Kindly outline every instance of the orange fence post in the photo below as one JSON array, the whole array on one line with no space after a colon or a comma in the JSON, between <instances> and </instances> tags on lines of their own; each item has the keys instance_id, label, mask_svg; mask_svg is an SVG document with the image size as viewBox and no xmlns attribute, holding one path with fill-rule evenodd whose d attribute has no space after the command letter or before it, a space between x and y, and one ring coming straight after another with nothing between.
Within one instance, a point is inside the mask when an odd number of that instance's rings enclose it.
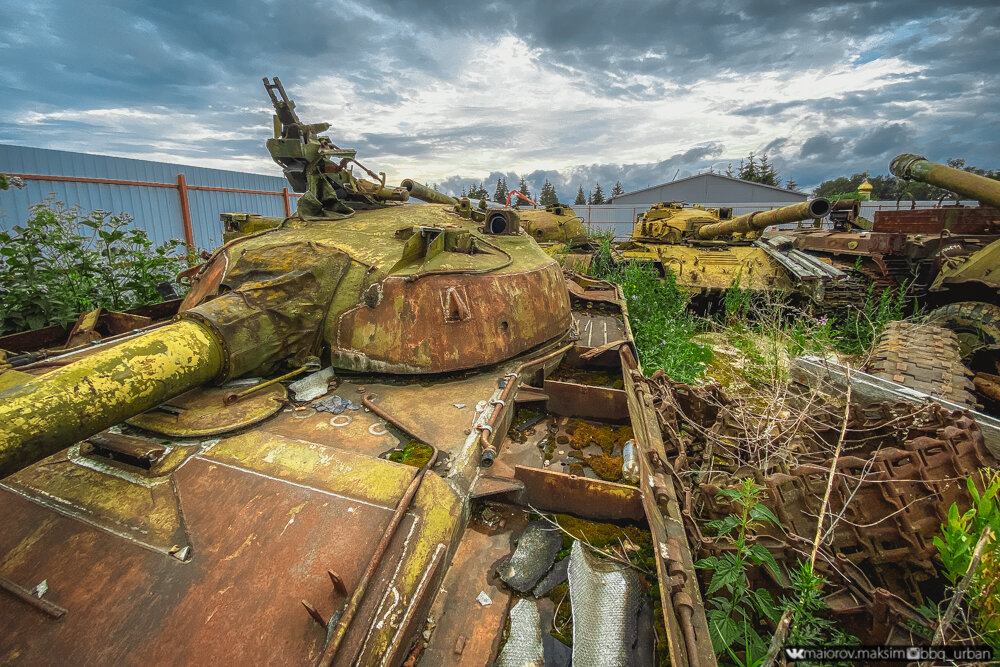
<instances>
[{"instance_id":1,"label":"orange fence post","mask_svg":"<svg viewBox=\"0 0 1000 667\"><path fill-rule=\"evenodd\" d=\"M284 187L282 193L283 197L285 214L286 218L291 217L291 213L289 192L287 187Z\"/></svg>"},{"instance_id":2,"label":"orange fence post","mask_svg":"<svg viewBox=\"0 0 1000 667\"><path fill-rule=\"evenodd\" d=\"M184 174L177 174L177 188L179 193L181 210L182 221L186 244L190 250L194 251L195 247L189 205L186 181Z\"/></svg>"}]
</instances>

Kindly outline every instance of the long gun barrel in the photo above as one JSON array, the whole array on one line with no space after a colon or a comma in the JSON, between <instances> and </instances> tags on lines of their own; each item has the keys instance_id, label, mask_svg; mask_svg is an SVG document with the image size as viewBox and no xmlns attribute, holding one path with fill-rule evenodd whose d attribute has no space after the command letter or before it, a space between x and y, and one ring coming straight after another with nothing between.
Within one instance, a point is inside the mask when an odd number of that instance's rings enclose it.
<instances>
[{"instance_id":1,"label":"long gun barrel","mask_svg":"<svg viewBox=\"0 0 1000 667\"><path fill-rule=\"evenodd\" d=\"M830 202L824 198L814 199L768 211L755 212L747 214L728 220L703 226L697 231L700 239L710 239L735 233L743 233L760 231L775 225L825 217L831 210Z\"/></svg>"},{"instance_id":2,"label":"long gun barrel","mask_svg":"<svg viewBox=\"0 0 1000 667\"><path fill-rule=\"evenodd\" d=\"M52 454L79 440L134 416L188 390L211 381L222 372L224 355L222 345L207 327L193 319L185 319L154 330L79 360L0 394L0 478L30 463Z\"/></svg>"},{"instance_id":3,"label":"long gun barrel","mask_svg":"<svg viewBox=\"0 0 1000 667\"><path fill-rule=\"evenodd\" d=\"M410 179L404 179L400 185L408 191L411 197L425 202L454 205L458 205L458 199L442 193Z\"/></svg>"},{"instance_id":4,"label":"long gun barrel","mask_svg":"<svg viewBox=\"0 0 1000 667\"><path fill-rule=\"evenodd\" d=\"M907 180L915 180L933 185L979 201L990 206L1000 208L1000 182L980 175L932 162L921 156L913 154L902 154L897 156L890 162L889 169L894 176Z\"/></svg>"}]
</instances>

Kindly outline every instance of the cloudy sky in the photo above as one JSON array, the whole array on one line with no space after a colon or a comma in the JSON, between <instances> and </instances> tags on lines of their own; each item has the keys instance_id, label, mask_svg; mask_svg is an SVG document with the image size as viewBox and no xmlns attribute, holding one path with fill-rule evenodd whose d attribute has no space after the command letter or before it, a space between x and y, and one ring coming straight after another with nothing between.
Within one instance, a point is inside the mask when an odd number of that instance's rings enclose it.
<instances>
[{"instance_id":1,"label":"cloudy sky","mask_svg":"<svg viewBox=\"0 0 1000 667\"><path fill-rule=\"evenodd\" d=\"M750 152L767 152L782 177L807 190L825 179L860 171L883 173L891 156L916 151L940 162L957 156L984 168L1000 168L1000 5L995 1L948 3L921 0L824 3L696 0L688 2L403 2L325 0L155 1L145 0L0 0L0 142L276 174L262 142L271 134L270 109L260 78L278 74L306 122L330 121L333 143L358 149L361 161L395 182L409 176L454 191L482 179L491 191L499 174L525 176L534 194L548 177L564 201L599 181L607 193L617 179L632 190L713 169L721 171Z\"/></svg>"}]
</instances>

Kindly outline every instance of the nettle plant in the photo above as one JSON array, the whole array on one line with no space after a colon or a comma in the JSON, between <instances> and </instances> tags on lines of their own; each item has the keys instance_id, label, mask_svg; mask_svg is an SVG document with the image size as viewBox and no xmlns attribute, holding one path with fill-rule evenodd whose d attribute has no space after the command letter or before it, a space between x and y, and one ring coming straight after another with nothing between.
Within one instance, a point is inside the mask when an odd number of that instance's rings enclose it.
<instances>
[{"instance_id":1,"label":"nettle plant","mask_svg":"<svg viewBox=\"0 0 1000 667\"><path fill-rule=\"evenodd\" d=\"M0 232L0 333L34 329L54 324L66 324L75 320L80 313L100 307L116 310L123 310L161 301L156 284L170 280L187 265L183 241L174 240L155 246L144 230L129 226L134 219L126 213L113 214L99 209L85 214L79 206L68 206L51 197L31 207L31 214L25 224L15 226L8 232Z\"/></svg>"}]
</instances>

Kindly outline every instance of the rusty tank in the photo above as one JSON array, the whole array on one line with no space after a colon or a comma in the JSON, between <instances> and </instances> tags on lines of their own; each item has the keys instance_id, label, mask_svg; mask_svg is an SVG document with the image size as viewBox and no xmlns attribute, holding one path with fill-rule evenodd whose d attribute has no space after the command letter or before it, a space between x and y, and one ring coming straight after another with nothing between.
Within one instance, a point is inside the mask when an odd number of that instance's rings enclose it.
<instances>
[{"instance_id":1,"label":"rusty tank","mask_svg":"<svg viewBox=\"0 0 1000 667\"><path fill-rule=\"evenodd\" d=\"M328 124L303 124L277 78L263 81L277 113L269 152L300 196L296 213L284 220L224 219L230 238L197 269L174 317L101 336L96 314L85 343L37 355L13 347L0 369L0 613L0 662L7 664L303 664L314 665L487 664L517 653L511 635L544 606L539 587L519 569L518 549L528 548L532 513L628 529L627 545L645 545L641 571L605 562L633 591L620 633L602 634L582 616L560 622L574 653L594 635L619 654L678 665L715 665L707 623L670 466L636 357L620 288L564 272L536 243L521 214L510 208L481 209L407 180L395 188L324 134ZM569 586L553 584L567 610L581 608L574 577L595 558L574 545ZM539 539L551 546L551 525Z\"/></svg>"},{"instance_id":2,"label":"rusty tank","mask_svg":"<svg viewBox=\"0 0 1000 667\"><path fill-rule=\"evenodd\" d=\"M761 232L767 228L786 223L824 218L831 210L827 199L819 198L769 211L754 212L733 218L731 209L687 205L683 202L660 202L638 216L630 240L612 245L612 256L618 262L642 262L652 264L662 273L669 269L676 275L677 284L692 292L695 299L710 303L730 287L738 286L756 293L772 292L786 295L803 294L816 303L823 303L829 285L844 277L841 271L804 254L776 250L762 241Z\"/></svg>"}]
</instances>

